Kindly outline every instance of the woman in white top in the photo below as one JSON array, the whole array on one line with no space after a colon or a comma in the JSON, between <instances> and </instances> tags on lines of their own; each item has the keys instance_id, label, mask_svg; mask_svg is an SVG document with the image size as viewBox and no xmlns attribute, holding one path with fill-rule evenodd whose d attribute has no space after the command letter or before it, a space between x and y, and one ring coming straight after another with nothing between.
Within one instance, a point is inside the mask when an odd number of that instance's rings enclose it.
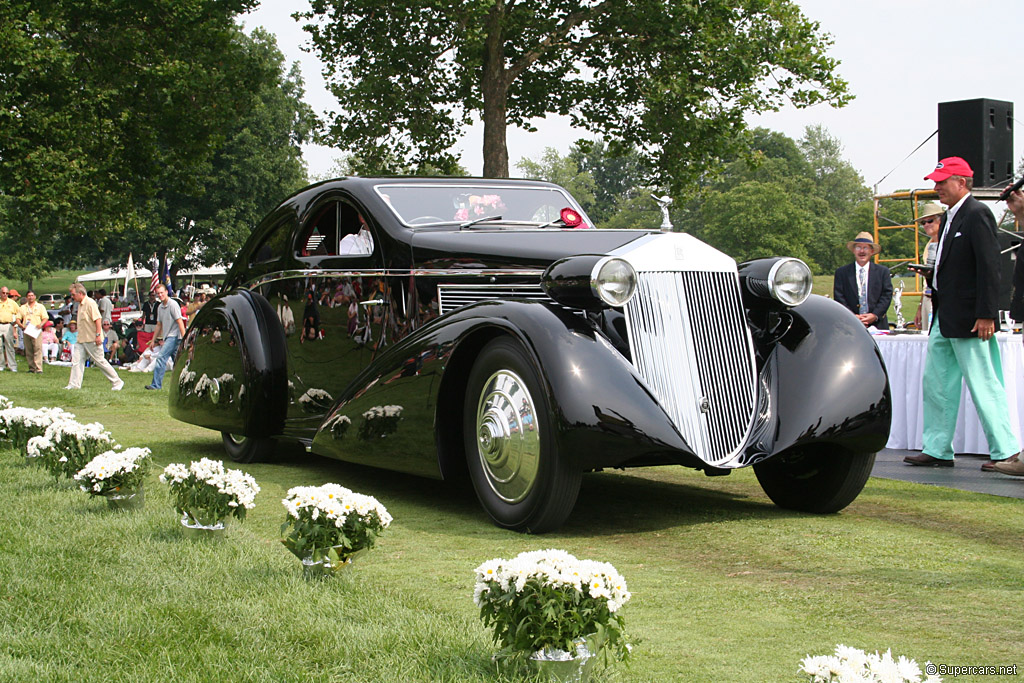
<instances>
[{"instance_id":1,"label":"woman in white top","mask_svg":"<svg viewBox=\"0 0 1024 683\"><path fill-rule=\"evenodd\" d=\"M929 237L929 242L925 245L924 258L925 265L934 266L938 248L938 236L941 218L945 211L938 202L929 202L922 206L917 222ZM930 325L932 313L931 290L926 284L919 309L915 317L915 324L919 329L926 331L930 329Z\"/></svg>"}]
</instances>

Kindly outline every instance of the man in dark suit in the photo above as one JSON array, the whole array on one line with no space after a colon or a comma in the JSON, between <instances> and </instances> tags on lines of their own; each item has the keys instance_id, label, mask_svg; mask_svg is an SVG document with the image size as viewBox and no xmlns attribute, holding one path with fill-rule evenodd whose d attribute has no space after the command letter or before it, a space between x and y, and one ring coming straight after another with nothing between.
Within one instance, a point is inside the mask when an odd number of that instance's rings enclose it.
<instances>
[{"instance_id":1,"label":"man in dark suit","mask_svg":"<svg viewBox=\"0 0 1024 683\"><path fill-rule=\"evenodd\" d=\"M1010 306L1010 317L1019 322L1024 322L1024 255L1018 246L1018 251L1013 276L1013 293ZM1018 190L1010 193L1007 199L1007 206L1013 213L1017 221L1018 226L1024 226L1024 192ZM1024 461L1012 458L995 464L993 469L998 472L1018 476L1024 476Z\"/></svg>"},{"instance_id":2,"label":"man in dark suit","mask_svg":"<svg viewBox=\"0 0 1024 683\"><path fill-rule=\"evenodd\" d=\"M953 440L960 400L962 379L966 380L988 442L990 459L982 464L982 471L993 471L997 463L1014 461L1021 446L1011 429L998 345L994 337L998 328L999 252L994 218L990 210L969 194L973 184L973 171L961 157L947 157L924 179L934 181L940 201L949 208L941 223L938 252L932 277L933 325L930 331L923 383L924 410L923 451L921 455L903 458L910 465L950 467L954 465Z\"/></svg>"},{"instance_id":3,"label":"man in dark suit","mask_svg":"<svg viewBox=\"0 0 1024 683\"><path fill-rule=\"evenodd\" d=\"M880 330L888 330L887 312L893 296L893 288L889 269L870 260L880 252L880 247L868 232L860 232L853 241L847 242L847 247L854 255L856 261L838 268L834 275L834 299L854 313L866 328L872 326Z\"/></svg>"}]
</instances>

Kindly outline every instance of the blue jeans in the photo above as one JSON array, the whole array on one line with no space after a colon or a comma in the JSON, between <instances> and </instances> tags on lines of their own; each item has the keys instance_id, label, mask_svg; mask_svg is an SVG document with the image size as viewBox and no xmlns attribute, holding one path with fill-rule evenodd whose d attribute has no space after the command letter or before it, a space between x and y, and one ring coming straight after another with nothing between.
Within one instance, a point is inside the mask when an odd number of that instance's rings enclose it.
<instances>
[{"instance_id":1,"label":"blue jeans","mask_svg":"<svg viewBox=\"0 0 1024 683\"><path fill-rule=\"evenodd\" d=\"M165 373L168 360L172 358L176 352L181 339L179 336L165 338L162 344L156 354L154 361L153 379L151 385L158 389L162 388L162 381Z\"/></svg>"}]
</instances>

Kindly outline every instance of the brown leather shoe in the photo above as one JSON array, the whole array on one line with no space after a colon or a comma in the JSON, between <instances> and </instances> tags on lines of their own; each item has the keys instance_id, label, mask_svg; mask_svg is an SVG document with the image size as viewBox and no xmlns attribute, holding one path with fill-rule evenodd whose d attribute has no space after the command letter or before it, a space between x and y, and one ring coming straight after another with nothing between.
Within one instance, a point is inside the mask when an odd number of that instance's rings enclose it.
<instances>
[{"instance_id":1,"label":"brown leather shoe","mask_svg":"<svg viewBox=\"0 0 1024 683\"><path fill-rule=\"evenodd\" d=\"M999 463L1011 463L1018 462L1018 454L1002 460L990 460L983 462L980 469L985 472L990 472L995 471L994 466Z\"/></svg>"},{"instance_id":2,"label":"brown leather shoe","mask_svg":"<svg viewBox=\"0 0 1024 683\"><path fill-rule=\"evenodd\" d=\"M954 462L951 458L950 460L936 458L932 456L923 453L915 456L906 456L903 460L906 464L917 466L946 467L954 467Z\"/></svg>"},{"instance_id":3,"label":"brown leather shoe","mask_svg":"<svg viewBox=\"0 0 1024 683\"><path fill-rule=\"evenodd\" d=\"M1024 476L1024 462L1022 462L1016 458L1012 458L996 462L993 466L993 471L1004 474L1015 476Z\"/></svg>"}]
</instances>

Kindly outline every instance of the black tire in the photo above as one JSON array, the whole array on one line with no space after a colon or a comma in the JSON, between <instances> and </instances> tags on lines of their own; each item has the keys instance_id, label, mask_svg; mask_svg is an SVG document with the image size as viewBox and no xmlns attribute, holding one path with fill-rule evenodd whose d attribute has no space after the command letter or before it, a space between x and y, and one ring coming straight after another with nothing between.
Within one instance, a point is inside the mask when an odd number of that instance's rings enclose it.
<instances>
[{"instance_id":1,"label":"black tire","mask_svg":"<svg viewBox=\"0 0 1024 683\"><path fill-rule=\"evenodd\" d=\"M754 465L755 474L764 491L775 504L782 508L821 514L837 512L847 506L860 494L870 475L875 459L875 453L857 453L835 446L797 447L768 461Z\"/></svg>"},{"instance_id":2,"label":"black tire","mask_svg":"<svg viewBox=\"0 0 1024 683\"><path fill-rule=\"evenodd\" d=\"M240 463L269 462L273 457L275 446L274 439L237 436L227 432L222 432L222 440L225 450L232 461Z\"/></svg>"},{"instance_id":3,"label":"black tire","mask_svg":"<svg viewBox=\"0 0 1024 683\"><path fill-rule=\"evenodd\" d=\"M541 533L558 528L572 512L580 487L582 472L558 452L549 402L530 357L519 343L509 337L500 337L488 343L479 354L469 375L463 418L463 434L469 474L479 501L497 526L529 533Z\"/></svg>"}]
</instances>

